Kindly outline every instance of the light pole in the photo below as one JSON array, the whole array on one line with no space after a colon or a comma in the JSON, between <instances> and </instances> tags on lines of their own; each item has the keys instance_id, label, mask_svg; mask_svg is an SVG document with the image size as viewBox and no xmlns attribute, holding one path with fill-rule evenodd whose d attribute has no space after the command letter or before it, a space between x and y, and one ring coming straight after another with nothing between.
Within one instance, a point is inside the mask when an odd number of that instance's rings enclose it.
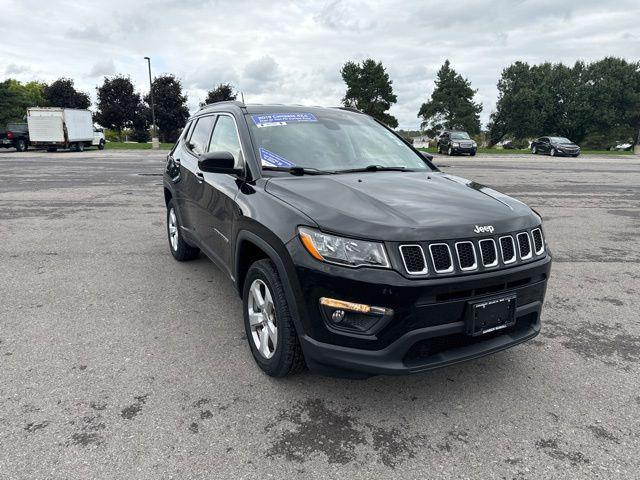
<instances>
[{"instance_id":1,"label":"light pole","mask_svg":"<svg viewBox=\"0 0 640 480\"><path fill-rule=\"evenodd\" d=\"M150 61L150 57L146 56L143 58L146 59L148 64L149 81L150 85L150 91L149 93L151 109L152 117L153 132L152 139L152 149L159 149L159 142L157 134L157 130L155 118L154 99L153 100L152 82Z\"/></svg>"}]
</instances>

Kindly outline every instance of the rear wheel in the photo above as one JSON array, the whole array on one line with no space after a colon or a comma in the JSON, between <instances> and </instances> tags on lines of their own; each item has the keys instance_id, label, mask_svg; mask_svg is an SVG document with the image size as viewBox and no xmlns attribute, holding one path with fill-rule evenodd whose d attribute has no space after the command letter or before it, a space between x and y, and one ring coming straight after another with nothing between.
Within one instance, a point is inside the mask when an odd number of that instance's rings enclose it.
<instances>
[{"instance_id":1,"label":"rear wheel","mask_svg":"<svg viewBox=\"0 0 640 480\"><path fill-rule=\"evenodd\" d=\"M199 254L199 249L191 246L186 243L180 230L180 226L173 199L169 201L167 208L167 231L170 249L174 258L179 261L185 261L195 259Z\"/></svg>"},{"instance_id":2,"label":"rear wheel","mask_svg":"<svg viewBox=\"0 0 640 480\"><path fill-rule=\"evenodd\" d=\"M75 151L78 152L83 152L84 150L84 143L80 142L77 142L75 146Z\"/></svg>"},{"instance_id":3,"label":"rear wheel","mask_svg":"<svg viewBox=\"0 0 640 480\"><path fill-rule=\"evenodd\" d=\"M270 376L282 377L302 371L305 367L303 355L286 298L284 288L276 268L272 261L268 259L262 259L252 264L245 279L243 291L243 305L246 335L253 357L260 368Z\"/></svg>"},{"instance_id":4,"label":"rear wheel","mask_svg":"<svg viewBox=\"0 0 640 480\"><path fill-rule=\"evenodd\" d=\"M21 152L23 152L27 150L27 146L25 140L23 139L18 139L16 143L16 151Z\"/></svg>"},{"instance_id":5,"label":"rear wheel","mask_svg":"<svg viewBox=\"0 0 640 480\"><path fill-rule=\"evenodd\" d=\"M47 147L47 152L55 152L57 151L57 147L49 147L48 149Z\"/></svg>"},{"instance_id":6,"label":"rear wheel","mask_svg":"<svg viewBox=\"0 0 640 480\"><path fill-rule=\"evenodd\" d=\"M534 145L531 149L531 153L535 155L536 153L537 155L537 147L535 146Z\"/></svg>"}]
</instances>

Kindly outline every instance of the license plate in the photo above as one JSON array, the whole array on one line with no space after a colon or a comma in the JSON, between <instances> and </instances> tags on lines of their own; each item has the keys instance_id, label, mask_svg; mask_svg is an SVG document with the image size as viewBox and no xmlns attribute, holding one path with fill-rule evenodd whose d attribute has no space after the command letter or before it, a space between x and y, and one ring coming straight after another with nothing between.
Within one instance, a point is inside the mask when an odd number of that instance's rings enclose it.
<instances>
[{"instance_id":1,"label":"license plate","mask_svg":"<svg viewBox=\"0 0 640 480\"><path fill-rule=\"evenodd\" d=\"M485 334L509 327L515 323L516 297L514 294L509 296L490 299L478 302L469 302L467 310L467 316L466 320L467 334L472 336L476 336Z\"/></svg>"}]
</instances>

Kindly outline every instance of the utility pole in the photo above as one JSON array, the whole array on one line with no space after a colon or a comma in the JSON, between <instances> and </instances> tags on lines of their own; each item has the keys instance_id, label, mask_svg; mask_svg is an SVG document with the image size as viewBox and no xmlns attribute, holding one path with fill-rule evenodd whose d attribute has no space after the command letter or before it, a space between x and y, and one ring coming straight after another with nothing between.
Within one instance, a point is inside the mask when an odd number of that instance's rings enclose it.
<instances>
[{"instance_id":1,"label":"utility pole","mask_svg":"<svg viewBox=\"0 0 640 480\"><path fill-rule=\"evenodd\" d=\"M149 94L152 117L153 132L152 137L152 149L159 149L159 141L157 133L157 129L156 125L154 103L152 87L152 81L150 61L150 57L146 56L143 58L146 59L148 64L148 72L149 76L150 90Z\"/></svg>"}]
</instances>

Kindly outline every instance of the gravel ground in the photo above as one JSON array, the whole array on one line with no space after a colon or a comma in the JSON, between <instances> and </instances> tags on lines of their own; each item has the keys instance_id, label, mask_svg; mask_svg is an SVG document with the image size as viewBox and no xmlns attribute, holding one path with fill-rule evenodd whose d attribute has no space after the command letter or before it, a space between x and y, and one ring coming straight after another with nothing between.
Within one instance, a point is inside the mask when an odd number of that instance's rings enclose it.
<instances>
[{"instance_id":1,"label":"gravel ground","mask_svg":"<svg viewBox=\"0 0 640 480\"><path fill-rule=\"evenodd\" d=\"M183 264L172 259L166 242L160 172L166 152L105 150L80 153L0 152L0 479L170 478L452 478L513 479L640 478L640 321L638 315L640 288L640 157L584 157L572 159L526 156L435 158L444 171L482 182L528 203L543 215L555 261L547 295L541 335L529 343L479 360L411 377L377 377L362 381L325 378L306 373L282 380L268 378L255 366L244 337L240 301L230 283L206 258Z\"/></svg>"}]
</instances>

